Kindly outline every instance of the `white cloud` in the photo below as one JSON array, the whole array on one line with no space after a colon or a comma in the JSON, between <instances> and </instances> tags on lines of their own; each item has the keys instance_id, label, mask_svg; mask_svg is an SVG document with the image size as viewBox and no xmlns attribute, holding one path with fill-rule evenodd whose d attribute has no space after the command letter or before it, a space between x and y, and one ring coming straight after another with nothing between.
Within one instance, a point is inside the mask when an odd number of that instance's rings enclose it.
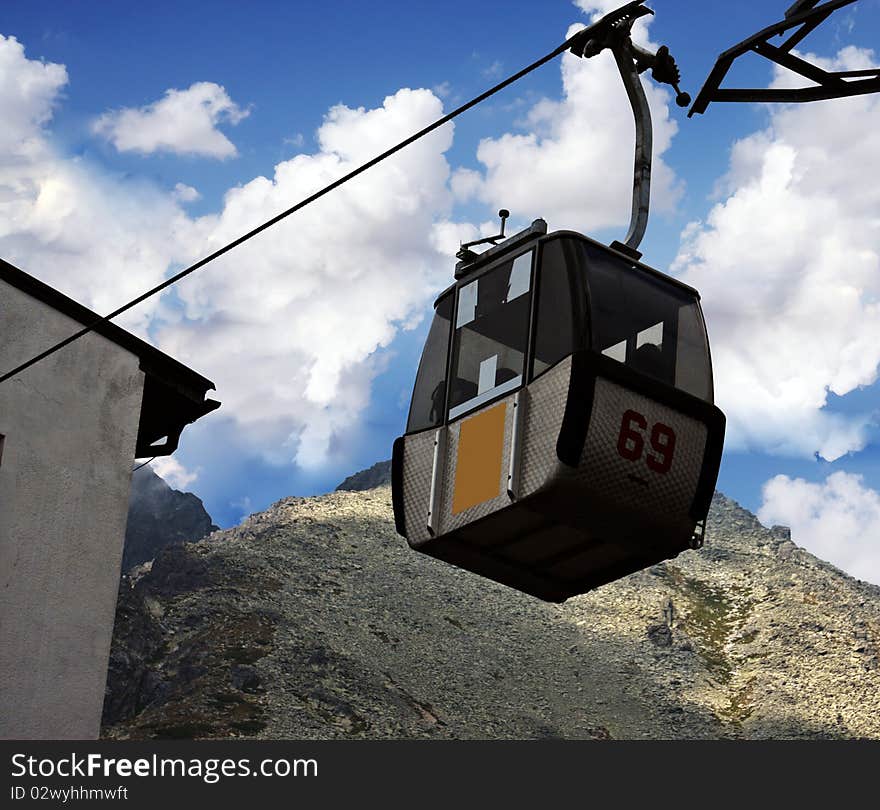
<instances>
[{"instance_id":1,"label":"white cloud","mask_svg":"<svg viewBox=\"0 0 880 810\"><path fill-rule=\"evenodd\" d=\"M198 476L198 470L193 472L188 470L175 458L171 456L157 457L149 463L152 469L173 488L185 491L187 487L197 480Z\"/></svg>"},{"instance_id":2,"label":"white cloud","mask_svg":"<svg viewBox=\"0 0 880 810\"><path fill-rule=\"evenodd\" d=\"M34 149L39 149L41 128L50 120L59 93L68 81L66 68L62 65L26 59L23 45L16 38L0 35L0 107L3 111L3 121L0 127L0 154L13 155L26 158Z\"/></svg>"},{"instance_id":3,"label":"white cloud","mask_svg":"<svg viewBox=\"0 0 880 810\"><path fill-rule=\"evenodd\" d=\"M825 411L829 391L841 396L877 380L880 350L880 189L867 168L875 164L880 151L880 97L864 96L859 98L769 108L770 126L734 144L725 185L727 198L712 209L705 221L689 224L673 271L701 291L712 343L717 399L729 418L728 447L748 448L811 456L815 451L830 460L864 447L871 416L843 416ZM857 69L871 62L871 54L848 47L832 62L840 69Z\"/></svg>"},{"instance_id":4,"label":"white cloud","mask_svg":"<svg viewBox=\"0 0 880 810\"><path fill-rule=\"evenodd\" d=\"M518 218L529 221L541 215L554 229L569 228L588 232L611 226L625 227L629 221L633 178L634 118L613 57L607 51L591 59L580 59L566 53L562 58L563 99L559 100L543 99L532 106L522 121L526 131L482 140L476 155L485 168L482 173L462 169L454 176L453 187L458 199L476 198L496 208L506 207ZM645 79L644 84L654 122L654 158L652 174L652 211L672 211L681 192L678 181L663 157L678 127L669 112L670 92ZM646 47L658 47L647 38L648 23L640 20L634 28L634 38ZM587 12L608 10L620 4L578 3ZM584 26L571 27L568 36Z\"/></svg>"},{"instance_id":5,"label":"white cloud","mask_svg":"<svg viewBox=\"0 0 880 810\"><path fill-rule=\"evenodd\" d=\"M768 481L763 488L763 503L758 513L759 518L765 525L780 524L791 526L793 540L820 558L828 561L856 577L880 585L880 493L864 485L862 477L840 471L832 474L821 485L780 475Z\"/></svg>"},{"instance_id":6,"label":"white cloud","mask_svg":"<svg viewBox=\"0 0 880 810\"><path fill-rule=\"evenodd\" d=\"M3 111L3 125L0 129L0 256L100 312L107 312L160 281L174 256L187 218L170 196L143 182L109 177L82 160L61 157L53 147L46 128L68 78L64 66L28 59L21 44L13 38L0 37L0 107ZM150 301L122 320L123 325L142 333L159 303Z\"/></svg>"},{"instance_id":7,"label":"white cloud","mask_svg":"<svg viewBox=\"0 0 880 810\"><path fill-rule=\"evenodd\" d=\"M162 348L216 381L223 408L215 419L226 417L231 443L281 463L318 464L339 450L340 437L353 430L369 402L371 381L387 360L378 349L388 345L400 329L413 327L430 307L431 295L448 282L453 258L437 251L445 228L434 229L434 221L446 218L450 209L449 168L443 154L453 139L448 125L175 287L187 318L165 298L144 303L121 323L145 336L148 326ZM93 165L58 155L45 128L67 75L63 68L28 60L17 41L0 41L0 107L17 128L15 139L0 152L0 255L102 313L160 282L171 267L197 260L442 115L442 102L427 90L400 90L376 110L333 108L317 133L318 151L277 164L273 178L259 177L228 192L220 214L193 219L179 205L194 193L182 184L172 192L106 175ZM34 94L21 96L21 86L32 86Z\"/></svg>"},{"instance_id":8,"label":"white cloud","mask_svg":"<svg viewBox=\"0 0 880 810\"><path fill-rule=\"evenodd\" d=\"M201 195L194 187L179 182L174 186L173 197L181 202L192 202L200 199Z\"/></svg>"},{"instance_id":9,"label":"white cloud","mask_svg":"<svg viewBox=\"0 0 880 810\"><path fill-rule=\"evenodd\" d=\"M237 155L236 146L217 128L220 123L237 124L249 114L249 110L240 108L230 97L223 86L210 82L197 82L185 90L169 89L160 100L141 108L126 108L105 113L93 122L93 131L107 139L120 151L132 151L148 154L160 151L225 159Z\"/></svg>"},{"instance_id":10,"label":"white cloud","mask_svg":"<svg viewBox=\"0 0 880 810\"><path fill-rule=\"evenodd\" d=\"M432 230L431 239L432 245L439 254L446 256L454 256L461 244L486 236L491 235L488 231L484 233L472 224L468 223L460 223L444 220L436 224ZM495 227L496 234L498 229L496 222Z\"/></svg>"},{"instance_id":11,"label":"white cloud","mask_svg":"<svg viewBox=\"0 0 880 810\"><path fill-rule=\"evenodd\" d=\"M369 401L371 379L382 370L384 360L375 352L389 344L399 329L413 324L430 305L430 296L448 280L452 259L433 248L434 220L450 208L449 169L443 153L451 144L452 128L447 126L251 241L176 288L190 320L165 326L157 333L161 347L215 379L226 413L233 414L245 435L274 461L316 465L335 451L336 438L353 424ZM442 103L430 91L404 89L385 99L382 107L370 110L334 106L317 133L318 151L277 164L273 178L259 177L227 193L222 213L194 221L195 244L200 254L213 250L374 156L442 114Z\"/></svg>"}]
</instances>

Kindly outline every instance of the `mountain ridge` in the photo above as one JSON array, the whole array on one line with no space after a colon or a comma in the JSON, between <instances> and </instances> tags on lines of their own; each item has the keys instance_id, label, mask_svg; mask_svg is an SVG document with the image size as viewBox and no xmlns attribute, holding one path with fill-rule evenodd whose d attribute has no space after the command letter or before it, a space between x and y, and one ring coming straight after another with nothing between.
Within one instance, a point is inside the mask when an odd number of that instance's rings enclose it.
<instances>
[{"instance_id":1,"label":"mountain ridge","mask_svg":"<svg viewBox=\"0 0 880 810\"><path fill-rule=\"evenodd\" d=\"M348 477L336 487L336 491L361 491L391 484L391 459L375 463L371 467L357 472Z\"/></svg>"},{"instance_id":2,"label":"mountain ridge","mask_svg":"<svg viewBox=\"0 0 880 810\"><path fill-rule=\"evenodd\" d=\"M161 553L147 574L123 587L116 654L130 669L117 672L117 681L138 688L108 688L104 734L113 738L173 737L350 738L879 738L880 729L880 588L851 577L794 545L784 527L767 528L738 504L716 492L708 522L706 546L559 605L550 605L413 552L394 531L388 485L377 488L282 500L235 528Z\"/></svg>"}]
</instances>

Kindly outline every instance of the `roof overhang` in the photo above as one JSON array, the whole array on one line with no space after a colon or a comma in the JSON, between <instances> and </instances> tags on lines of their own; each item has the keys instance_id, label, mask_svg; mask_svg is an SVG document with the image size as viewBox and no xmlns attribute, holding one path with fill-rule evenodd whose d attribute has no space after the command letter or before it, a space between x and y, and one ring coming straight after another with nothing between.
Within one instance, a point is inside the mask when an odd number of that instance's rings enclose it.
<instances>
[{"instance_id":1,"label":"roof overhang","mask_svg":"<svg viewBox=\"0 0 880 810\"><path fill-rule=\"evenodd\" d=\"M214 389L214 383L163 352L111 322L101 321L92 330L138 357L139 365L145 376L135 456L139 458L170 455L177 449L181 433L186 426L221 406L218 401L206 398L207 391ZM101 320L100 316L91 310L0 258L0 279L50 307L84 325L91 325Z\"/></svg>"}]
</instances>

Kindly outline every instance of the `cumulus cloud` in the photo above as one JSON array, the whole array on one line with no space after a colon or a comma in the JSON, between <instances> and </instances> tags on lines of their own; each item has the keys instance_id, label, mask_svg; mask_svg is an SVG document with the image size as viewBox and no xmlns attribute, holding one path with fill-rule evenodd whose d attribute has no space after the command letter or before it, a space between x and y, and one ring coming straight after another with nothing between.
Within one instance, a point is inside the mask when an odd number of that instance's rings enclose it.
<instances>
[{"instance_id":1,"label":"cumulus cloud","mask_svg":"<svg viewBox=\"0 0 880 810\"><path fill-rule=\"evenodd\" d=\"M629 222L633 176L634 125L631 109L612 55L607 51L587 61L567 54L562 57L563 94L561 100L542 99L530 108L522 121L524 131L483 139L476 154L483 171L464 170L457 172L452 185L458 199L476 198L497 208L503 206L525 221L541 215L554 228L571 228L587 232L611 226L625 226ZM672 211L681 192L677 179L663 157L678 127L668 111L671 94L648 79L643 82L654 122L654 159L652 175L652 211ZM576 5L596 17L620 5L616 3L581 2ZM648 35L648 22L640 20L634 28L634 38L645 47L657 48ZM570 36L583 25L571 27Z\"/></svg>"},{"instance_id":2,"label":"cumulus cloud","mask_svg":"<svg viewBox=\"0 0 880 810\"><path fill-rule=\"evenodd\" d=\"M799 455L820 454L830 460L865 447L872 415L846 416L827 412L828 391L841 396L877 381L880 346L880 188L867 170L880 154L880 96L866 96L807 105L770 107L768 127L735 143L723 187L725 199L713 207L705 221L689 224L672 270L701 291L712 343L717 399L729 418L728 446ZM858 69L873 62L871 53L847 47L833 60L809 59L842 69ZM779 74L775 83L791 81Z\"/></svg>"},{"instance_id":3,"label":"cumulus cloud","mask_svg":"<svg viewBox=\"0 0 880 810\"><path fill-rule=\"evenodd\" d=\"M768 481L763 488L763 502L757 516L765 525L780 524L791 526L793 540L817 556L830 562L856 577L880 585L880 493L864 485L862 477L840 471L829 476L824 483L813 483L780 475Z\"/></svg>"},{"instance_id":4,"label":"cumulus cloud","mask_svg":"<svg viewBox=\"0 0 880 810\"><path fill-rule=\"evenodd\" d=\"M68 83L66 68L62 65L26 59L23 45L14 37L0 36L0 99L3 111L3 124L0 128L0 152L7 155L27 156L33 149L39 150L41 128L49 121L60 90Z\"/></svg>"},{"instance_id":5,"label":"cumulus cloud","mask_svg":"<svg viewBox=\"0 0 880 810\"><path fill-rule=\"evenodd\" d=\"M28 58L22 45L13 38L0 36L0 107L3 111L3 125L0 129L0 255L99 312L109 311L161 280L170 262L174 260L188 221L172 197L143 182L109 177L82 160L66 158L56 152L46 128L68 79L65 67ZM159 302L148 302L121 322L142 334Z\"/></svg>"},{"instance_id":6,"label":"cumulus cloud","mask_svg":"<svg viewBox=\"0 0 880 810\"><path fill-rule=\"evenodd\" d=\"M164 326L157 334L161 346L216 380L226 412L235 414L241 428L271 459L315 466L334 452L334 439L352 425L369 401L371 381L386 361L374 353L389 344L400 327L411 326L429 304L430 295L447 281L451 262L435 248L434 220L450 207L449 167L443 154L452 141L452 127L445 127L246 244L176 289L186 308L186 320ZM273 178L259 177L227 193L222 213L193 222L200 254L214 249L349 171L442 114L442 103L430 91L403 89L373 110L333 107L317 133L318 151L277 164Z\"/></svg>"},{"instance_id":7,"label":"cumulus cloud","mask_svg":"<svg viewBox=\"0 0 880 810\"><path fill-rule=\"evenodd\" d=\"M170 456L156 458L150 462L151 468L174 489L184 490L198 479L198 471L192 472L188 470L175 458Z\"/></svg>"},{"instance_id":8,"label":"cumulus cloud","mask_svg":"<svg viewBox=\"0 0 880 810\"><path fill-rule=\"evenodd\" d=\"M174 186L173 197L181 202L192 202L200 199L201 195L194 187L179 182Z\"/></svg>"},{"instance_id":9,"label":"cumulus cloud","mask_svg":"<svg viewBox=\"0 0 880 810\"><path fill-rule=\"evenodd\" d=\"M160 100L140 108L126 108L105 113L93 122L93 131L110 141L120 152L131 151L147 154L161 151L222 159L234 157L237 153L236 146L217 128L220 123L235 125L249 114L249 110L240 108L229 96L224 87L212 82L197 82L185 90L169 89Z\"/></svg>"}]
</instances>

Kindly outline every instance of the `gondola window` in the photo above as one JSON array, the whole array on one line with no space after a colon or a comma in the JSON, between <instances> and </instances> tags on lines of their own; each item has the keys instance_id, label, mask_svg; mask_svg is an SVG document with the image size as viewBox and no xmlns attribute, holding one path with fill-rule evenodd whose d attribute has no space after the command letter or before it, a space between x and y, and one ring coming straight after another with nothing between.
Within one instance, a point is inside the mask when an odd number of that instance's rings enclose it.
<instances>
[{"instance_id":1,"label":"gondola window","mask_svg":"<svg viewBox=\"0 0 880 810\"><path fill-rule=\"evenodd\" d=\"M483 404L522 385L528 340L531 288L532 250L495 268L460 288L453 346L453 366L449 418L454 419Z\"/></svg>"}]
</instances>

